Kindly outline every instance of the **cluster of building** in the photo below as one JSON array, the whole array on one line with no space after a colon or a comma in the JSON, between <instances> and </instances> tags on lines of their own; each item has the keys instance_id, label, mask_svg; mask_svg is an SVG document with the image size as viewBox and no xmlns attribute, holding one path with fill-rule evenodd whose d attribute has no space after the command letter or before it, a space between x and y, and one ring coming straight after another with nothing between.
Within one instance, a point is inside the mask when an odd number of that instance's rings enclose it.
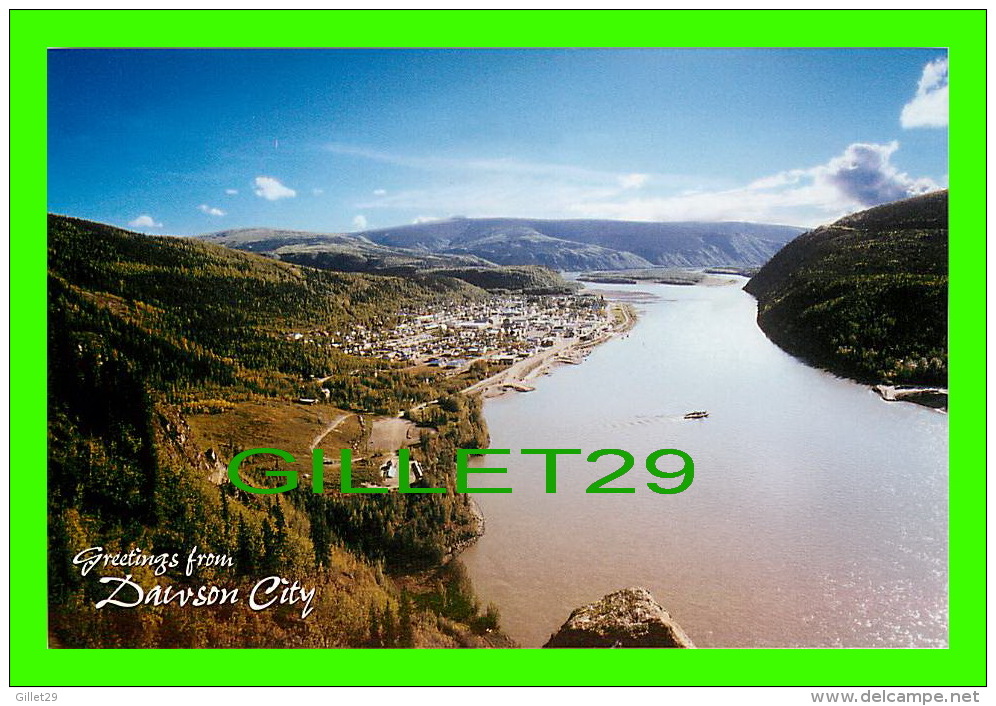
<instances>
[{"instance_id":1,"label":"cluster of building","mask_svg":"<svg viewBox=\"0 0 996 706\"><path fill-rule=\"evenodd\" d=\"M478 359L509 363L533 355L563 339L591 340L610 326L602 298L590 295L502 295L480 302L455 303L443 305L432 311L406 310L400 312L396 326L379 328L359 326L340 331L287 334L290 339L305 342L313 341L320 337L329 344L351 354L446 368L460 368Z\"/></svg>"}]
</instances>

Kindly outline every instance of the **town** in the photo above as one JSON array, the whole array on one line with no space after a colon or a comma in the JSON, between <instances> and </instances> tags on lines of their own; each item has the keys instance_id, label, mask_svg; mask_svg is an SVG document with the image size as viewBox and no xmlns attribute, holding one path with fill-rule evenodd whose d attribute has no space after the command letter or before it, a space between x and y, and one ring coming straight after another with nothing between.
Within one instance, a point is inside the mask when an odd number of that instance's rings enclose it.
<instances>
[{"instance_id":1,"label":"town","mask_svg":"<svg viewBox=\"0 0 996 706\"><path fill-rule=\"evenodd\" d=\"M324 342L349 354L448 369L462 369L478 359L509 365L552 348L593 341L612 327L612 321L607 316L603 297L587 294L566 295L497 295L483 302L453 303L442 305L435 311L405 309L398 314L398 323L392 327L379 328L357 325L343 331L289 332L286 337L306 344ZM579 362L566 357L565 362Z\"/></svg>"}]
</instances>

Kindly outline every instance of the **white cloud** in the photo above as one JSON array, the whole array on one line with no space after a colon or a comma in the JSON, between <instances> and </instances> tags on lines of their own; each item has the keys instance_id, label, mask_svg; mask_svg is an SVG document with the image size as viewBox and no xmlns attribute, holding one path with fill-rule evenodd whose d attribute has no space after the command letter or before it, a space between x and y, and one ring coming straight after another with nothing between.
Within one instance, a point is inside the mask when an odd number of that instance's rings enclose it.
<instances>
[{"instance_id":1,"label":"white cloud","mask_svg":"<svg viewBox=\"0 0 996 706\"><path fill-rule=\"evenodd\" d=\"M326 150L334 154L364 159L422 170L435 171L451 175L458 173L526 178L538 178L609 183L617 186L628 180L630 187L641 186L652 175L633 173L621 173L590 169L573 165L524 161L509 157L467 159L433 156L428 157L393 154L341 143L332 143L325 146ZM666 186L673 186L701 180L684 175L666 175L656 174L653 181ZM373 195L384 196L388 192L378 188Z\"/></svg>"},{"instance_id":2,"label":"white cloud","mask_svg":"<svg viewBox=\"0 0 996 706\"><path fill-rule=\"evenodd\" d=\"M418 187L396 190L353 204L358 211L393 209L412 219L417 214L462 214L469 217L510 216L541 218L602 218L651 221L710 220L756 221L809 226L825 223L859 209L938 188L931 179L912 177L900 171L891 161L900 146L895 142L886 144L854 143L825 163L763 175L745 184L668 174L600 171L566 165L539 164L507 159L460 160L440 158L407 158L337 146L334 151L407 166L421 171Z\"/></svg>"},{"instance_id":3,"label":"white cloud","mask_svg":"<svg viewBox=\"0 0 996 706\"><path fill-rule=\"evenodd\" d=\"M359 231L368 230L368 222L365 216L361 214L357 214L353 219L352 223L355 229Z\"/></svg>"},{"instance_id":4,"label":"white cloud","mask_svg":"<svg viewBox=\"0 0 996 706\"><path fill-rule=\"evenodd\" d=\"M226 190L225 188L225 194L230 195L236 195L239 193L238 189L231 188L227 188Z\"/></svg>"},{"instance_id":5,"label":"white cloud","mask_svg":"<svg viewBox=\"0 0 996 706\"><path fill-rule=\"evenodd\" d=\"M129 222L128 225L132 227L145 228L162 228L162 222L156 222L152 216L147 214L143 214Z\"/></svg>"},{"instance_id":6,"label":"white cloud","mask_svg":"<svg viewBox=\"0 0 996 706\"><path fill-rule=\"evenodd\" d=\"M226 212L218 208L209 206L206 204L202 204L198 206L199 210L208 215L219 217L225 216Z\"/></svg>"},{"instance_id":7,"label":"white cloud","mask_svg":"<svg viewBox=\"0 0 996 706\"><path fill-rule=\"evenodd\" d=\"M948 101L949 97L948 78L948 58L941 58L926 64L920 79L915 97L903 107L900 118L902 128L942 128L948 126Z\"/></svg>"},{"instance_id":8,"label":"white cloud","mask_svg":"<svg viewBox=\"0 0 996 706\"><path fill-rule=\"evenodd\" d=\"M420 215L413 219L412 222L414 224L418 224L436 222L446 219L434 216L422 216Z\"/></svg>"},{"instance_id":9,"label":"white cloud","mask_svg":"<svg viewBox=\"0 0 996 706\"><path fill-rule=\"evenodd\" d=\"M936 189L937 185L930 179L915 179L899 171L890 161L891 157L899 147L899 143L894 141L886 145L861 143L851 144L842 155L834 158L826 165L814 171L815 181L828 184L837 189L841 196L854 205L867 207L904 198Z\"/></svg>"},{"instance_id":10,"label":"white cloud","mask_svg":"<svg viewBox=\"0 0 996 706\"><path fill-rule=\"evenodd\" d=\"M468 216L486 216L563 217L579 204L618 197L620 193L643 188L651 184L656 188L699 187L716 184L715 180L681 175L647 174L634 171L606 171L566 164L531 162L507 157L466 159L437 156L416 156L392 154L344 144L332 144L325 147L333 154L391 164L427 173L416 188L387 191L381 188L374 190L372 197L355 205L357 209L411 209L416 214L464 214Z\"/></svg>"},{"instance_id":11,"label":"white cloud","mask_svg":"<svg viewBox=\"0 0 996 706\"><path fill-rule=\"evenodd\" d=\"M324 194L324 190L321 188L313 188L311 191L312 195L318 196Z\"/></svg>"},{"instance_id":12,"label":"white cloud","mask_svg":"<svg viewBox=\"0 0 996 706\"><path fill-rule=\"evenodd\" d=\"M266 176L257 176L254 181L254 193L260 197L270 201L274 201L285 198L292 198L298 194L295 190L285 186L280 181L275 178Z\"/></svg>"},{"instance_id":13,"label":"white cloud","mask_svg":"<svg viewBox=\"0 0 996 706\"><path fill-rule=\"evenodd\" d=\"M621 176L618 179L619 184L625 189L631 189L643 187L651 176L647 174L634 173Z\"/></svg>"},{"instance_id":14,"label":"white cloud","mask_svg":"<svg viewBox=\"0 0 996 706\"><path fill-rule=\"evenodd\" d=\"M795 169L760 178L750 183L747 188L752 189L768 189L781 187L798 183L804 177L809 174L809 170L803 169Z\"/></svg>"},{"instance_id":15,"label":"white cloud","mask_svg":"<svg viewBox=\"0 0 996 706\"><path fill-rule=\"evenodd\" d=\"M577 212L580 217L603 217L642 220L741 220L810 226L831 221L850 212L938 189L938 185L929 178L912 178L891 164L891 157L899 148L897 141L888 144L854 143L825 164L803 169L794 169L757 179L742 187L720 190L686 192L671 196L621 199L578 204Z\"/></svg>"}]
</instances>

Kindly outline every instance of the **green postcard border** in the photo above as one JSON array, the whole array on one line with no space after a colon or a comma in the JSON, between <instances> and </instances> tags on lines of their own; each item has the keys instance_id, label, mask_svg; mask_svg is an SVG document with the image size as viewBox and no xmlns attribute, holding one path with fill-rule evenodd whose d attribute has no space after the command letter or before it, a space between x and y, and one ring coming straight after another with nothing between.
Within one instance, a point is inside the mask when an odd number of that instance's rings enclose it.
<instances>
[{"instance_id":1,"label":"green postcard border","mask_svg":"<svg viewBox=\"0 0 996 706\"><path fill-rule=\"evenodd\" d=\"M10 11L10 279L11 285L10 560L10 684L20 686L123 685L817 685L985 685L985 485L986 481L985 430L985 211L986 11L374 11L16 11ZM421 650L413 663L410 651L296 650L289 662L287 650L211 650L210 656L187 650L76 650L47 648L46 585L45 399L46 359L46 48L77 46L100 47L154 46L171 47L253 46L568 47L665 46L948 47L952 77L950 151L951 276L950 359L950 648L939 650L531 650Z\"/></svg>"}]
</instances>

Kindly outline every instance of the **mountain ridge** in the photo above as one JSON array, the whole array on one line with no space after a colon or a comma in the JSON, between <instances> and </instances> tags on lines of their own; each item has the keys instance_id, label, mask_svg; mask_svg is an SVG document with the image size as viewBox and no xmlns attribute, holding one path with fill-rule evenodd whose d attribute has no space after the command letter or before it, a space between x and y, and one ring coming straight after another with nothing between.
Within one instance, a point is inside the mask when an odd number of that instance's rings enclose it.
<instances>
[{"instance_id":1,"label":"mountain ridge","mask_svg":"<svg viewBox=\"0 0 996 706\"><path fill-rule=\"evenodd\" d=\"M456 218L350 233L319 233L266 228L234 229L195 237L231 247L263 253L302 264L301 257L334 261L356 251L369 261L364 265L375 269L381 265L369 257L398 257L412 260L398 265L433 266L423 258L457 258L441 266L538 265L562 271L606 269L640 269L655 267L761 266L787 242L806 230L800 227L742 222L655 222L584 219Z\"/></svg>"}]
</instances>

